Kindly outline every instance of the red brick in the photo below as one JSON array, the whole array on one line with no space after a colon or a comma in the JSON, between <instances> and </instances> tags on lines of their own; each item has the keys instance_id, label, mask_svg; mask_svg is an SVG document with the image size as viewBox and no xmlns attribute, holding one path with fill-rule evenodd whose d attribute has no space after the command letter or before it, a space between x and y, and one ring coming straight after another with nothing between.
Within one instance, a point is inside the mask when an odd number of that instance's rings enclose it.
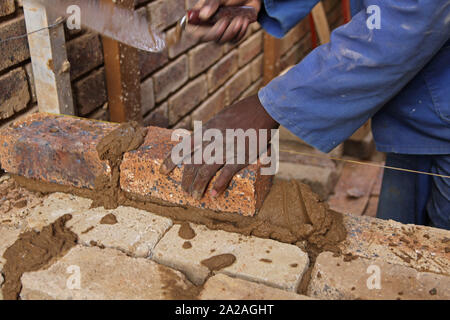
<instances>
[{"instance_id":1,"label":"red brick","mask_svg":"<svg viewBox=\"0 0 450 320\"><path fill-rule=\"evenodd\" d=\"M189 75L191 78L194 77L208 68L217 61L219 60L222 55L223 51L223 47L213 42L202 44L196 47L189 52Z\"/></svg>"},{"instance_id":2,"label":"red brick","mask_svg":"<svg viewBox=\"0 0 450 320\"><path fill-rule=\"evenodd\" d=\"M187 57L184 55L179 58L158 72L153 76L153 83L157 102L164 100L171 93L172 93L183 85L188 79L188 74Z\"/></svg>"},{"instance_id":3,"label":"red brick","mask_svg":"<svg viewBox=\"0 0 450 320\"><path fill-rule=\"evenodd\" d=\"M208 88L210 93L214 91L223 84L227 80L237 71L238 67L238 51L234 50L224 57L209 70L207 75L208 77Z\"/></svg>"},{"instance_id":4,"label":"red brick","mask_svg":"<svg viewBox=\"0 0 450 320\"><path fill-rule=\"evenodd\" d=\"M14 115L14 113L22 110L26 108L30 100L30 96L29 92L27 79L25 71L21 68L17 68L2 76L0 76L0 119L6 119Z\"/></svg>"},{"instance_id":5,"label":"red brick","mask_svg":"<svg viewBox=\"0 0 450 320\"><path fill-rule=\"evenodd\" d=\"M220 89L199 106L192 114L192 121L201 121L205 123L213 117L213 116L224 108L226 104L226 94L224 88Z\"/></svg>"},{"instance_id":6,"label":"red brick","mask_svg":"<svg viewBox=\"0 0 450 320\"><path fill-rule=\"evenodd\" d=\"M148 79L142 82L141 85L141 106L142 114L144 115L146 114L155 107L155 100L153 84L153 80L152 78L148 78Z\"/></svg>"},{"instance_id":7,"label":"red brick","mask_svg":"<svg viewBox=\"0 0 450 320\"><path fill-rule=\"evenodd\" d=\"M168 58L168 53L166 47L163 51L156 53L142 51L140 50L139 52L141 79L143 79L147 77L155 71L159 69L163 66L168 63L169 59Z\"/></svg>"},{"instance_id":8,"label":"red brick","mask_svg":"<svg viewBox=\"0 0 450 320\"><path fill-rule=\"evenodd\" d=\"M227 191L217 198L212 198L209 193L212 183L201 200L196 200L185 193L181 188L182 167L176 168L168 177L159 173L160 166L165 157L178 142L171 141L172 130L149 127L145 142L136 150L125 154L121 165L120 184L123 191L139 196L143 199L158 199L172 204L210 209L215 211L237 213L247 216L253 216L260 207L270 187L271 177L259 175L259 165L252 165L242 170L233 179Z\"/></svg>"},{"instance_id":9,"label":"red brick","mask_svg":"<svg viewBox=\"0 0 450 320\"><path fill-rule=\"evenodd\" d=\"M169 127L168 110L168 106L167 102L165 102L159 107L149 113L144 119L144 125L147 126Z\"/></svg>"},{"instance_id":10,"label":"red brick","mask_svg":"<svg viewBox=\"0 0 450 320\"><path fill-rule=\"evenodd\" d=\"M249 65L242 69L236 74L226 83L225 88L227 96L227 104L233 103L241 94L243 92L250 86L251 82L251 66Z\"/></svg>"},{"instance_id":11,"label":"red brick","mask_svg":"<svg viewBox=\"0 0 450 320\"><path fill-rule=\"evenodd\" d=\"M250 96L255 95L257 94L262 85L262 79L260 79L260 80L254 83L244 91L238 99L239 100L241 100Z\"/></svg>"},{"instance_id":12,"label":"red brick","mask_svg":"<svg viewBox=\"0 0 450 320\"><path fill-rule=\"evenodd\" d=\"M252 81L256 81L260 79L263 75L263 66L264 56L265 55L261 54L259 56L252 61L251 66Z\"/></svg>"},{"instance_id":13,"label":"red brick","mask_svg":"<svg viewBox=\"0 0 450 320\"><path fill-rule=\"evenodd\" d=\"M186 51L191 48L198 43L198 39L191 35L191 34L184 32L181 36L180 40L173 44L169 45L169 58L173 58ZM175 36L176 28L174 27L167 32L167 34L166 38L169 39L173 39Z\"/></svg>"},{"instance_id":14,"label":"red brick","mask_svg":"<svg viewBox=\"0 0 450 320\"><path fill-rule=\"evenodd\" d=\"M192 119L193 118L189 115L182 119L174 126L172 127L175 129L181 129L192 130L193 127L191 125Z\"/></svg>"},{"instance_id":15,"label":"red brick","mask_svg":"<svg viewBox=\"0 0 450 320\"><path fill-rule=\"evenodd\" d=\"M107 163L99 159L96 149L97 143L106 135L118 126L117 124L93 121L73 117L40 113L26 117L0 131L0 157L2 168L7 172L25 177L53 183L81 188L94 189L95 179L101 175L110 175L110 168Z\"/></svg>"},{"instance_id":16,"label":"red brick","mask_svg":"<svg viewBox=\"0 0 450 320\"><path fill-rule=\"evenodd\" d=\"M307 19L299 23L284 36L281 42L280 53L282 55L288 51L293 45L304 37L309 30L309 24L307 23Z\"/></svg>"},{"instance_id":17,"label":"red brick","mask_svg":"<svg viewBox=\"0 0 450 320\"><path fill-rule=\"evenodd\" d=\"M2 17L11 14L15 12L15 5L14 0L2 0L2 2L0 4L0 17Z\"/></svg>"},{"instance_id":18,"label":"red brick","mask_svg":"<svg viewBox=\"0 0 450 320\"><path fill-rule=\"evenodd\" d=\"M253 35L243 43L239 46L239 66L241 67L245 65L249 62L263 50L263 33L264 32L260 31Z\"/></svg>"},{"instance_id":19,"label":"red brick","mask_svg":"<svg viewBox=\"0 0 450 320\"><path fill-rule=\"evenodd\" d=\"M147 7L151 25L156 27L162 30L173 24L179 20L185 13L185 5L184 0L158 0L149 4Z\"/></svg>"},{"instance_id":20,"label":"red brick","mask_svg":"<svg viewBox=\"0 0 450 320\"><path fill-rule=\"evenodd\" d=\"M85 78L79 81L74 84L74 93L77 105L77 109L79 114L83 116L87 115L97 108L103 105L107 102L107 95L105 78L105 74L104 67L91 73Z\"/></svg>"},{"instance_id":21,"label":"red brick","mask_svg":"<svg viewBox=\"0 0 450 320\"><path fill-rule=\"evenodd\" d=\"M25 60L30 58L27 40L25 37L21 39L13 40L5 42L0 44L0 71L17 64ZM5 39L11 37L18 36L26 33L25 21L23 16L18 17L0 24L0 39Z\"/></svg>"},{"instance_id":22,"label":"red brick","mask_svg":"<svg viewBox=\"0 0 450 320\"><path fill-rule=\"evenodd\" d=\"M179 120L193 109L202 101L206 98L207 94L206 76L203 75L192 81L178 92L174 96L169 99L169 121L170 125L172 125L179 121Z\"/></svg>"},{"instance_id":23,"label":"red brick","mask_svg":"<svg viewBox=\"0 0 450 320\"><path fill-rule=\"evenodd\" d=\"M73 40L68 42L67 47L67 51L68 59L70 63L71 67L71 79L75 79L84 74L103 64L103 54L102 47L99 35L92 33L87 33Z\"/></svg>"}]
</instances>

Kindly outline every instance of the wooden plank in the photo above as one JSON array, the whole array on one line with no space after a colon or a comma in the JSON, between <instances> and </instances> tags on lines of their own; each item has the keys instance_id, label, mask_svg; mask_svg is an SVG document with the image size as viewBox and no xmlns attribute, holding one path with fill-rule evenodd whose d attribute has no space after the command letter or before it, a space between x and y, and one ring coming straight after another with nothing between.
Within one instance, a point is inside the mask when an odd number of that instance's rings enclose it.
<instances>
[{"instance_id":1,"label":"wooden plank","mask_svg":"<svg viewBox=\"0 0 450 320\"><path fill-rule=\"evenodd\" d=\"M321 44L325 44L329 42L330 42L330 34L331 34L325 10L323 5L320 1L312 10L311 14L312 14L314 20L316 31L318 35L319 40Z\"/></svg>"},{"instance_id":2,"label":"wooden plank","mask_svg":"<svg viewBox=\"0 0 450 320\"><path fill-rule=\"evenodd\" d=\"M111 121L116 122L136 121L139 123L143 123L143 116L141 110L139 54L137 49L128 46L106 37L102 37L108 97L108 101ZM119 1L113 0L101 0L114 5L120 5L134 11L134 0L123 0Z\"/></svg>"},{"instance_id":3,"label":"wooden plank","mask_svg":"<svg viewBox=\"0 0 450 320\"><path fill-rule=\"evenodd\" d=\"M272 36L267 33L264 33L264 57L263 76L264 84L267 84L273 79L279 75L279 61L280 55L279 51L280 45L279 40Z\"/></svg>"},{"instance_id":4,"label":"wooden plank","mask_svg":"<svg viewBox=\"0 0 450 320\"><path fill-rule=\"evenodd\" d=\"M63 24L45 30L59 18L50 14L41 3L34 0L24 0L23 3L27 32L29 33L44 28L43 30L32 34L28 34L28 40L36 89L39 111L51 113L74 115L75 113L70 80L70 65L67 56Z\"/></svg>"}]
</instances>

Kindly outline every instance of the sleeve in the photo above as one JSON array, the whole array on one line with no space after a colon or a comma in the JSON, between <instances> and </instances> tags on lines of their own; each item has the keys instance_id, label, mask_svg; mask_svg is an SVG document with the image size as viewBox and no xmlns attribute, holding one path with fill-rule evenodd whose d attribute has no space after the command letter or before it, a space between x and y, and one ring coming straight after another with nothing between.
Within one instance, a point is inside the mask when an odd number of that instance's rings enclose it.
<instances>
[{"instance_id":1,"label":"sleeve","mask_svg":"<svg viewBox=\"0 0 450 320\"><path fill-rule=\"evenodd\" d=\"M266 111L277 121L306 142L325 152L330 151L347 138L370 118L401 90L432 58L450 37L450 0L364 0L364 7L371 10L362 10L347 24L337 29L332 33L331 42L317 48L286 74L275 79L259 91L259 98ZM379 28L373 29L372 21L373 15L372 10L377 7L381 18Z\"/></svg>"},{"instance_id":2,"label":"sleeve","mask_svg":"<svg viewBox=\"0 0 450 320\"><path fill-rule=\"evenodd\" d=\"M262 27L271 35L280 38L284 36L284 35L307 15L308 15L313 8L320 0L264 0L258 20Z\"/></svg>"}]
</instances>

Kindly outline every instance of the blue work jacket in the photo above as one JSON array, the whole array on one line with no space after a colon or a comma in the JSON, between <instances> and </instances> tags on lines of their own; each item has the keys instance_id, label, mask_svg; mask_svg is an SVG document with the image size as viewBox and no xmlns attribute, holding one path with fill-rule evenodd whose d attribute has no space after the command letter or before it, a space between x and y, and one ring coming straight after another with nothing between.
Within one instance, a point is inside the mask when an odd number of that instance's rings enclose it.
<instances>
[{"instance_id":1,"label":"blue work jacket","mask_svg":"<svg viewBox=\"0 0 450 320\"><path fill-rule=\"evenodd\" d=\"M331 36L331 42L317 48L286 74L275 79L259 91L259 97L263 106L272 117L306 142L325 152L332 150L371 118L375 141L378 151L408 154L450 154L450 0L361 0L352 2L354 15L352 21L336 29ZM264 5L258 20L266 31L276 37L281 37L306 16L318 1L314 0L264 0ZM373 11L367 10L372 5L378 6L380 15L380 28L369 28L367 22L373 15Z\"/></svg>"}]
</instances>

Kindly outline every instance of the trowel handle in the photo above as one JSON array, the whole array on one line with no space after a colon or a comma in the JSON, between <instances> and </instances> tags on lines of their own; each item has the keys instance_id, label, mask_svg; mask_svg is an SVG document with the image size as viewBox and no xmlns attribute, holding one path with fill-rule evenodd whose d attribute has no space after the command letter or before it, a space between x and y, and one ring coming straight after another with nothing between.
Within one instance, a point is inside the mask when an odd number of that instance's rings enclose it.
<instances>
[{"instance_id":1,"label":"trowel handle","mask_svg":"<svg viewBox=\"0 0 450 320\"><path fill-rule=\"evenodd\" d=\"M250 23L257 21L257 12L253 7L249 6L227 6L223 7L220 7L216 12L209 20L205 21L200 19L199 14L200 10L189 10L186 15L188 23L194 25L214 25L218 21L223 18L227 17L231 19L239 16L246 17Z\"/></svg>"}]
</instances>

